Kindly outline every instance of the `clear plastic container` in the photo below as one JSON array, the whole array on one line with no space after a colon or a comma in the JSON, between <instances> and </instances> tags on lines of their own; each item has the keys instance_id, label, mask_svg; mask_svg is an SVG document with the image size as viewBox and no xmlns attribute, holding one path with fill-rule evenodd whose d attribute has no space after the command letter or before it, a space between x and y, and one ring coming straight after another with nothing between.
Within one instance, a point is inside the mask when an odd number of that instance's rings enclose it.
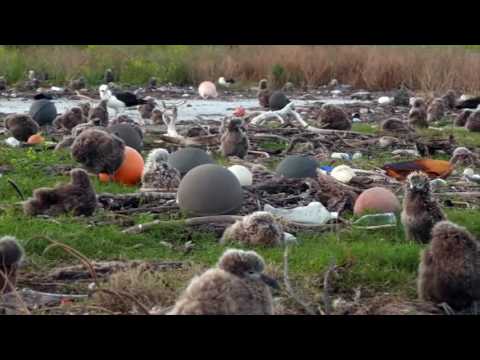
<instances>
[{"instance_id":1,"label":"clear plastic container","mask_svg":"<svg viewBox=\"0 0 480 360\"><path fill-rule=\"evenodd\" d=\"M371 226L392 225L396 225L397 223L396 215L393 213L384 213L380 214L373 214L365 215L360 218L353 223L356 226L360 226L362 227Z\"/></svg>"},{"instance_id":2,"label":"clear plastic container","mask_svg":"<svg viewBox=\"0 0 480 360\"><path fill-rule=\"evenodd\" d=\"M334 219L338 217L338 214L334 212L330 213L320 202L311 202L306 206L302 206L291 209L275 208L267 204L264 206L264 210L272 214L272 215L282 217L288 220L301 223L316 224L320 225L325 223L331 219Z\"/></svg>"}]
</instances>

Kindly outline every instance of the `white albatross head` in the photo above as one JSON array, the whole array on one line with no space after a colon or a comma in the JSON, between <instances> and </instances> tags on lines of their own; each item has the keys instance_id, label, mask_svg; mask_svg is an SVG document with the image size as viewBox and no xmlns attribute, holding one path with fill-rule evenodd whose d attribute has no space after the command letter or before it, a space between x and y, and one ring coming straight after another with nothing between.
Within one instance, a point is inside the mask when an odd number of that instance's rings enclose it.
<instances>
[{"instance_id":1,"label":"white albatross head","mask_svg":"<svg viewBox=\"0 0 480 360\"><path fill-rule=\"evenodd\" d=\"M108 85L104 84L100 86L99 89L100 98L103 100L104 100L108 99L111 95L111 93L108 87Z\"/></svg>"}]
</instances>

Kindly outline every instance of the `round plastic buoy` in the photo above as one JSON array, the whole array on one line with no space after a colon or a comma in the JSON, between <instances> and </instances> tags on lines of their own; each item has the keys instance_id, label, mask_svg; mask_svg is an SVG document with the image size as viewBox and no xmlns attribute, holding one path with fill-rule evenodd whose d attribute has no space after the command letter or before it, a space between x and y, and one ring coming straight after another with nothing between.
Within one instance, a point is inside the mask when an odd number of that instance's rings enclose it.
<instances>
[{"instance_id":1,"label":"round plastic buoy","mask_svg":"<svg viewBox=\"0 0 480 360\"><path fill-rule=\"evenodd\" d=\"M177 169L181 174L183 176L189 171L197 166L207 164L213 164L214 160L204 151L200 149L196 148L184 148L172 153L169 157L168 162L172 167Z\"/></svg>"},{"instance_id":2,"label":"round plastic buoy","mask_svg":"<svg viewBox=\"0 0 480 360\"><path fill-rule=\"evenodd\" d=\"M297 178L316 177L318 164L316 160L309 156L293 155L287 157L281 161L277 167L276 171L278 175L284 176L288 178Z\"/></svg>"},{"instance_id":3,"label":"round plastic buoy","mask_svg":"<svg viewBox=\"0 0 480 360\"><path fill-rule=\"evenodd\" d=\"M389 190L385 188L379 187L374 187L364 191L358 197L355 204L354 209L354 215L360 215L367 211L371 211L373 213L381 213L398 212L402 209L399 201L395 195Z\"/></svg>"},{"instance_id":4,"label":"round plastic buoy","mask_svg":"<svg viewBox=\"0 0 480 360\"><path fill-rule=\"evenodd\" d=\"M330 175L337 180L343 183L348 183L355 176L355 172L347 165L340 165L336 167L331 171Z\"/></svg>"},{"instance_id":5,"label":"round plastic buoy","mask_svg":"<svg viewBox=\"0 0 480 360\"><path fill-rule=\"evenodd\" d=\"M129 124L123 123L119 124L110 126L105 130L110 133L114 134L120 138L124 141L126 145L140 152L142 151L143 147L143 135L140 128L136 128Z\"/></svg>"},{"instance_id":6,"label":"round plastic buoy","mask_svg":"<svg viewBox=\"0 0 480 360\"><path fill-rule=\"evenodd\" d=\"M269 106L272 111L275 111L283 109L286 105L290 103L290 101L283 92L279 91L274 91L276 92L273 92L269 99Z\"/></svg>"},{"instance_id":7,"label":"round plastic buoy","mask_svg":"<svg viewBox=\"0 0 480 360\"><path fill-rule=\"evenodd\" d=\"M41 99L39 100L35 100L32 104L29 111L30 116L41 126L51 124L57 116L57 110L55 104L49 100L45 99Z\"/></svg>"},{"instance_id":8,"label":"round plastic buoy","mask_svg":"<svg viewBox=\"0 0 480 360\"><path fill-rule=\"evenodd\" d=\"M44 137L43 137L39 134L35 134L31 136L30 136L27 141L28 144L40 144L44 142L45 141Z\"/></svg>"},{"instance_id":9,"label":"round plastic buoy","mask_svg":"<svg viewBox=\"0 0 480 360\"><path fill-rule=\"evenodd\" d=\"M253 176L249 169L244 166L240 165L234 165L228 168L228 170L232 172L237 178L242 186L248 186L252 185L253 181Z\"/></svg>"},{"instance_id":10,"label":"round plastic buoy","mask_svg":"<svg viewBox=\"0 0 480 360\"><path fill-rule=\"evenodd\" d=\"M204 164L193 169L181 180L177 194L177 200L180 208L184 211L195 216L210 216L227 214L231 214L238 210L241 206L243 201L243 191L239 181L232 172L218 165L210 164Z\"/></svg>"},{"instance_id":11,"label":"round plastic buoy","mask_svg":"<svg viewBox=\"0 0 480 360\"><path fill-rule=\"evenodd\" d=\"M119 169L115 173L111 178L108 174L101 173L98 175L101 182L107 182L110 180L126 185L135 185L140 182L144 167L144 161L142 157L139 152L129 146L125 146L124 155L124 159Z\"/></svg>"},{"instance_id":12,"label":"round plastic buoy","mask_svg":"<svg viewBox=\"0 0 480 360\"><path fill-rule=\"evenodd\" d=\"M200 96L205 99L206 98L216 98L218 95L215 84L213 82L209 81L203 81L199 86L198 91Z\"/></svg>"}]
</instances>

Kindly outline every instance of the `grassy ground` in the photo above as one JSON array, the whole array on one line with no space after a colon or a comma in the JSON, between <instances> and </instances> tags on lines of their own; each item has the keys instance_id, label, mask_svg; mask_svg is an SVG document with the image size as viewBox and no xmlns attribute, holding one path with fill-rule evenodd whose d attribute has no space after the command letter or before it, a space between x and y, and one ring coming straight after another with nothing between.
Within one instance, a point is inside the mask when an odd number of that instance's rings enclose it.
<instances>
[{"instance_id":1,"label":"grassy ground","mask_svg":"<svg viewBox=\"0 0 480 360\"><path fill-rule=\"evenodd\" d=\"M202 267L214 264L225 249L211 233L193 232L181 223L172 221L146 234L134 235L125 235L120 232L121 228L115 225L91 226L92 218L75 218L66 216L55 219L28 218L24 216L18 203L20 199L6 179L13 179L26 196L30 196L35 188L50 186L62 181L68 181L68 177L52 176L49 168L54 165L74 163L67 152L54 153L41 148L13 149L0 145L0 166L11 166L12 170L0 178L0 235L14 235L20 239L32 264L38 269L47 269L59 264L79 262L61 250L56 249L43 253L49 243L48 239L59 241L73 247L92 259L99 260L113 259L188 260ZM349 264L349 271L343 275L338 288L347 291L359 287L376 292L388 292L411 298L416 297L415 282L421 245L406 241L401 226L380 230L347 230L323 234L299 234L300 245L293 248L290 257L290 267L293 279L304 284L310 283L315 288L322 288L318 281L333 258L339 264ZM480 224L477 210L446 210L450 219L466 227L476 235L480 235ZM283 249L256 248L275 271L281 269ZM362 159L353 163L360 168L370 169L391 160L385 151L372 159ZM134 192L135 188L112 184L104 184L94 180L96 192ZM480 136L454 129L459 142L469 145L480 145ZM174 244L181 244L189 240L195 243L193 250L187 253L179 249L166 247L160 243L164 241ZM130 217L136 224L152 220L152 215L135 215ZM355 125L354 130L372 133L376 130L364 125ZM95 215L96 219L106 218L107 214L100 212Z\"/></svg>"}]
</instances>

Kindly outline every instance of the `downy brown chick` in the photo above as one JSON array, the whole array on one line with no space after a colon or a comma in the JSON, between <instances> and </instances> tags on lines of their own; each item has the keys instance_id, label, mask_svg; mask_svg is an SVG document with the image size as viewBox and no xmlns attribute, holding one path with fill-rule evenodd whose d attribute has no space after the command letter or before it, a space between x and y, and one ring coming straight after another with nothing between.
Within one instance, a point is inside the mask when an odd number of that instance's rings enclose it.
<instances>
[{"instance_id":1,"label":"downy brown chick","mask_svg":"<svg viewBox=\"0 0 480 360\"><path fill-rule=\"evenodd\" d=\"M436 303L445 303L457 310L462 310L470 306L473 302L480 301L480 242L464 228L448 221L441 221L434 226L432 232L432 240L428 247L422 252L417 283L419 299Z\"/></svg>"},{"instance_id":2,"label":"downy brown chick","mask_svg":"<svg viewBox=\"0 0 480 360\"><path fill-rule=\"evenodd\" d=\"M410 174L407 178L405 189L405 195L403 203L403 209L401 217L407 239L416 241L422 243L428 243L431 238L431 231L434 225L439 222L446 219L446 217L438 203L432 198L429 177L425 173L416 171Z\"/></svg>"},{"instance_id":3,"label":"downy brown chick","mask_svg":"<svg viewBox=\"0 0 480 360\"><path fill-rule=\"evenodd\" d=\"M460 127L464 127L468 119L473 112L473 110L471 109L463 109L457 116L454 121L454 125Z\"/></svg>"},{"instance_id":4,"label":"downy brown chick","mask_svg":"<svg viewBox=\"0 0 480 360\"><path fill-rule=\"evenodd\" d=\"M248 251L229 249L224 252L215 268L210 269L201 275L193 278L188 286L176 303L169 315L273 315L273 302L269 286L278 288L278 283L273 279L263 274L265 264L263 259L254 251Z\"/></svg>"},{"instance_id":5,"label":"downy brown chick","mask_svg":"<svg viewBox=\"0 0 480 360\"><path fill-rule=\"evenodd\" d=\"M170 191L177 189L180 183L181 177L180 172L176 169L171 167L168 162L169 154L167 150L159 148L160 149L155 149L150 152L145 162L144 170L142 176L142 189L150 189Z\"/></svg>"},{"instance_id":6,"label":"downy brown chick","mask_svg":"<svg viewBox=\"0 0 480 360\"><path fill-rule=\"evenodd\" d=\"M4 76L0 76L0 91L5 91L7 88L7 81Z\"/></svg>"},{"instance_id":7,"label":"downy brown chick","mask_svg":"<svg viewBox=\"0 0 480 360\"><path fill-rule=\"evenodd\" d=\"M55 119L52 124L54 126L58 129L65 129L70 131L76 126L83 123L87 123L87 119L84 117L82 109L79 107L74 107L69 110Z\"/></svg>"},{"instance_id":8,"label":"downy brown chick","mask_svg":"<svg viewBox=\"0 0 480 360\"><path fill-rule=\"evenodd\" d=\"M443 95L441 99L442 99L445 105L448 109L454 109L456 105L456 100L457 96L454 90L448 90L445 95Z\"/></svg>"},{"instance_id":9,"label":"downy brown chick","mask_svg":"<svg viewBox=\"0 0 480 360\"><path fill-rule=\"evenodd\" d=\"M345 111L339 107L335 105L331 104L324 104L321 108L317 121L320 123L322 128L338 130L350 130L352 126L352 123Z\"/></svg>"},{"instance_id":10,"label":"downy brown chick","mask_svg":"<svg viewBox=\"0 0 480 360\"><path fill-rule=\"evenodd\" d=\"M151 119L153 124L156 125L162 125L164 124L163 119L163 112L159 109L154 109L152 112Z\"/></svg>"},{"instance_id":11,"label":"downy brown chick","mask_svg":"<svg viewBox=\"0 0 480 360\"><path fill-rule=\"evenodd\" d=\"M439 98L435 98L430 104L427 109L427 122L430 122L429 123L441 120L444 117L445 113L445 104L443 100Z\"/></svg>"},{"instance_id":12,"label":"downy brown chick","mask_svg":"<svg viewBox=\"0 0 480 360\"><path fill-rule=\"evenodd\" d=\"M63 214L71 214L75 216L80 216L82 215L89 216L93 214L97 205L97 201L95 191L86 172L82 169L73 169L70 174L71 178L70 183L56 186L55 188L40 188L35 190L32 198L26 201L23 206L25 214L31 216L41 215L56 216Z\"/></svg>"},{"instance_id":13,"label":"downy brown chick","mask_svg":"<svg viewBox=\"0 0 480 360\"><path fill-rule=\"evenodd\" d=\"M88 122L92 123L93 125L98 126L107 127L108 125L109 120L109 116L107 108L107 101L109 100L102 100L96 107L92 108L89 112L88 118Z\"/></svg>"},{"instance_id":14,"label":"downy brown chick","mask_svg":"<svg viewBox=\"0 0 480 360\"><path fill-rule=\"evenodd\" d=\"M88 102L82 102L77 105L81 108L84 117L88 119L90 110L91 110L91 104Z\"/></svg>"},{"instance_id":15,"label":"downy brown chick","mask_svg":"<svg viewBox=\"0 0 480 360\"><path fill-rule=\"evenodd\" d=\"M75 160L79 162L88 170L96 174L101 173L106 173L112 176L123 162L125 146L124 141L114 135L98 129L87 129L76 137L72 145L72 155Z\"/></svg>"},{"instance_id":16,"label":"downy brown chick","mask_svg":"<svg viewBox=\"0 0 480 360\"><path fill-rule=\"evenodd\" d=\"M473 111L466 121L465 126L466 129L472 132L480 132L480 109L476 109L478 110Z\"/></svg>"},{"instance_id":17,"label":"downy brown chick","mask_svg":"<svg viewBox=\"0 0 480 360\"><path fill-rule=\"evenodd\" d=\"M15 237L9 236L5 236L0 239L0 295L8 293L15 289L17 276L17 270L21 263L24 257L24 253L23 249Z\"/></svg>"},{"instance_id":18,"label":"downy brown chick","mask_svg":"<svg viewBox=\"0 0 480 360\"><path fill-rule=\"evenodd\" d=\"M230 242L238 242L250 245L279 246L283 244L284 240L284 233L282 227L269 212L259 211L246 216L242 219L237 221L226 229L220 242L223 244Z\"/></svg>"},{"instance_id":19,"label":"downy brown chick","mask_svg":"<svg viewBox=\"0 0 480 360\"><path fill-rule=\"evenodd\" d=\"M247 135L242 128L243 120L234 118L228 122L227 128L224 132L221 137L221 151L223 156L237 156L240 158L244 158L248 151L249 145L249 141Z\"/></svg>"},{"instance_id":20,"label":"downy brown chick","mask_svg":"<svg viewBox=\"0 0 480 360\"><path fill-rule=\"evenodd\" d=\"M106 84L114 82L115 79L114 78L113 71L110 69L106 69L104 75L104 83L106 83Z\"/></svg>"},{"instance_id":21,"label":"downy brown chick","mask_svg":"<svg viewBox=\"0 0 480 360\"><path fill-rule=\"evenodd\" d=\"M459 165L466 166L475 165L479 163L479 160L476 154L475 154L467 148L465 147L457 147L453 152L450 162L453 165Z\"/></svg>"},{"instance_id":22,"label":"downy brown chick","mask_svg":"<svg viewBox=\"0 0 480 360\"><path fill-rule=\"evenodd\" d=\"M381 130L386 132L403 133L409 133L414 131L414 129L409 126L408 123L397 118L391 118L385 120L381 122L380 126Z\"/></svg>"},{"instance_id":23,"label":"downy brown chick","mask_svg":"<svg viewBox=\"0 0 480 360\"><path fill-rule=\"evenodd\" d=\"M82 76L77 79L72 79L69 84L69 87L74 90L80 90L86 88L86 81L84 77Z\"/></svg>"},{"instance_id":24,"label":"downy brown chick","mask_svg":"<svg viewBox=\"0 0 480 360\"><path fill-rule=\"evenodd\" d=\"M156 106L155 102L153 99L149 99L146 104L143 104L139 106L139 109L138 109L142 119L150 119L152 115L152 113Z\"/></svg>"},{"instance_id":25,"label":"downy brown chick","mask_svg":"<svg viewBox=\"0 0 480 360\"><path fill-rule=\"evenodd\" d=\"M5 126L16 140L26 142L29 138L31 136L39 132L39 125L35 122L31 116L22 114L13 114L6 117L5 122Z\"/></svg>"},{"instance_id":26,"label":"downy brown chick","mask_svg":"<svg viewBox=\"0 0 480 360\"><path fill-rule=\"evenodd\" d=\"M416 98L413 102L412 107L409 112L408 119L409 125L418 128L424 128L428 127L427 117L427 113L425 104L424 100L420 98Z\"/></svg>"},{"instance_id":27,"label":"downy brown chick","mask_svg":"<svg viewBox=\"0 0 480 360\"><path fill-rule=\"evenodd\" d=\"M261 107L265 108L269 108L269 100L272 93L270 89L268 87L268 83L266 79L262 79L259 83L257 95L257 98Z\"/></svg>"}]
</instances>

